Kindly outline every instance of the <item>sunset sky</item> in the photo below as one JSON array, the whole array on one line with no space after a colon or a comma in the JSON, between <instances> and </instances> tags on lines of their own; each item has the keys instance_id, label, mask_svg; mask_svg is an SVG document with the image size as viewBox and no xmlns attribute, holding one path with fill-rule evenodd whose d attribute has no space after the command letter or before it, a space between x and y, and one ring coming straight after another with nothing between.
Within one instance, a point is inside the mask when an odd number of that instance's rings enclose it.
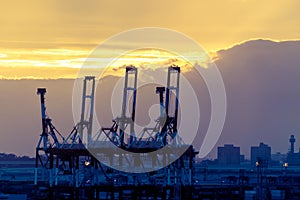
<instances>
[{"instance_id":1,"label":"sunset sky","mask_svg":"<svg viewBox=\"0 0 300 200\"><path fill-rule=\"evenodd\" d=\"M45 78L72 78L76 76L77 68L80 68L85 59L97 45L112 36L126 30L144 27L159 27L172 29L183 33L197 41L204 48L211 53L221 49L225 49L247 40L258 38L266 38L277 41L286 40L297 40L300 36L300 15L298 11L300 2L296 0L261 1L255 0L191 1L186 2L180 1L138 1L134 0L128 1L104 1L94 0L88 1L72 0L46 0L42 1L36 0L22 1L10 0L1 1L0 12L0 79ZM113 56L113 51L107 51L108 56ZM154 57L159 56L155 53Z\"/></svg>"}]
</instances>

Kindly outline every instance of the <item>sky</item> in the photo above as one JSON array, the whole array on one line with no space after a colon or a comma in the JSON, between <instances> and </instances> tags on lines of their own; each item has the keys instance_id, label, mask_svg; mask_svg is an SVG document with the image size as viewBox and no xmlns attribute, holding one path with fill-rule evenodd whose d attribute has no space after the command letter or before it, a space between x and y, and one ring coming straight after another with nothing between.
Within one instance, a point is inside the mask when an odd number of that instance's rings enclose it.
<instances>
[{"instance_id":1,"label":"sky","mask_svg":"<svg viewBox=\"0 0 300 200\"><path fill-rule=\"evenodd\" d=\"M268 38L275 41L286 40L298 40L300 31L300 18L298 10L300 2L296 0L279 0L275 2L270 0L261 1L255 0L244 0L202 1L194 0L186 2L178 1L152 1L147 2L134 0L128 1L103 1L93 0L85 2L78 0L49 0L41 1L35 0L23 1L11 0L1 1L0 12L0 63L1 71L0 78L5 79L36 78L42 79L47 78L71 78L75 76L85 59L97 45L114 35L134 28L151 27L161 27L178 31L197 41L208 52L215 52L221 49L225 49L250 39L259 38ZM52 67L49 73L41 68Z\"/></svg>"},{"instance_id":2,"label":"sky","mask_svg":"<svg viewBox=\"0 0 300 200\"><path fill-rule=\"evenodd\" d=\"M22 128L12 125L16 123L21 123L23 128L27 126L26 131L35 135L40 129L40 120L38 103L35 93L36 87L48 85L58 94L49 103L54 109L54 118L60 118L59 111L66 107L70 110L64 112L67 122L58 120L59 126L66 130L73 125L71 119L70 108L72 83L68 82L68 92L63 92L61 85L67 82L59 82L55 83L32 81L34 79L44 80L55 79L71 79L76 77L80 67L86 59L98 45L115 35L131 29L147 27L157 27L171 29L184 34L199 43L214 58L223 76L229 100L241 94L240 88L245 87L244 91L252 91L250 100L247 93L240 97L240 102L235 101L229 102L229 110L235 111L225 125L225 132L222 136L219 144L228 143L245 144L252 139L251 144L264 140L277 147L276 151L284 151L288 144L280 144L290 133L298 130L297 111L294 108L297 102L293 100L293 107L287 107L277 118L279 124L281 117L288 122L277 129L284 133L279 140L270 138L268 130L276 132L270 118L269 125L261 129L266 133L259 132L262 126L255 115L258 108L262 107L269 111L268 102L273 96L259 90L261 85L252 82L251 75L255 75L264 84L268 73L261 74L258 68L252 68L252 62L262 67L266 62L270 64L269 69L277 63L284 65L288 61L279 59L281 55L290 62L291 59L295 61L293 70L291 74L295 76L299 56L290 48L293 44L279 42L300 40L300 1L296 0L231 0L213 1L192 0L184 2L179 0L151 1L142 1L138 0L120 1L113 0L109 1L95 0L86 1L76 0L30 0L26 1L10 0L2 0L0 8L0 79L3 84L0 96L4 103L0 106L8 115L2 116L0 123L2 129L1 136L0 151L14 152L18 154L24 153L31 156L36 141L22 135L26 141L26 147L19 145L18 149L11 144L16 138L13 134L22 132ZM149 49L132 52L118 60L113 67L125 65L128 59L134 59L137 64L144 64L156 60L157 63L184 63L177 56L167 52ZM19 103L20 95L13 92L19 89L20 83L24 84L24 88L21 92L29 105L25 108ZM279 60L275 62L272 55L264 55L266 60L261 60L258 49L281 54L276 54ZM254 112L241 122L235 120L242 120L244 103L247 99L248 111ZM248 132L247 140L235 140L239 133L230 133L235 130ZM278 42L278 48L274 43L270 47L268 42L250 42L258 39L265 39ZM298 77L291 79L286 78L284 82L288 88ZM109 57L115 56L114 47L104 52ZM287 95L294 94L300 98L293 84L293 88L281 92L290 91ZM247 64L239 59L243 56L250 60ZM33 82L10 82L21 79L29 80ZM256 131L256 139L251 138L251 131ZM272 80L268 78L268 89L273 85ZM112 70L109 75L121 75L116 71ZM10 100L10 95L15 95L16 102ZM260 92L265 94L265 99L261 100ZM250 106L253 98L255 102L255 108ZM278 92L278 106L281 99ZM251 117L253 124L248 123ZM271 113L265 118L272 117ZM248 149L250 143L243 150ZM242 84L238 81L247 81ZM236 122L242 125L237 127ZM281 73L281 68L276 66ZM241 106L237 110L236 105ZM24 117L27 121L23 122Z\"/></svg>"}]
</instances>

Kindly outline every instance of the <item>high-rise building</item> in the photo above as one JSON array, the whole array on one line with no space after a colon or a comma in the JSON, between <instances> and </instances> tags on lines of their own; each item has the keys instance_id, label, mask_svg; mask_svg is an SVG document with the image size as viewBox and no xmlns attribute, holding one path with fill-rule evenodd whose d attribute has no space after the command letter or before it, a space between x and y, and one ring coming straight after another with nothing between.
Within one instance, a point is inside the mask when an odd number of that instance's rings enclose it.
<instances>
[{"instance_id":1,"label":"high-rise building","mask_svg":"<svg viewBox=\"0 0 300 200\"><path fill-rule=\"evenodd\" d=\"M289 140L290 144L290 148L289 151L287 155L287 161L289 166L300 166L300 150L299 148L299 152L295 152L294 148L295 142L296 140L294 135L291 135Z\"/></svg>"},{"instance_id":2,"label":"high-rise building","mask_svg":"<svg viewBox=\"0 0 300 200\"><path fill-rule=\"evenodd\" d=\"M296 140L294 136L295 135L291 135L289 140L290 144L290 151L289 152L293 154L294 152L295 154L294 149L294 145Z\"/></svg>"},{"instance_id":3,"label":"high-rise building","mask_svg":"<svg viewBox=\"0 0 300 200\"><path fill-rule=\"evenodd\" d=\"M240 147L235 147L234 145L230 144L225 144L224 147L218 147L218 158L217 156L218 164L221 165L239 165L240 163Z\"/></svg>"},{"instance_id":4,"label":"high-rise building","mask_svg":"<svg viewBox=\"0 0 300 200\"><path fill-rule=\"evenodd\" d=\"M251 163L254 164L258 161L261 161L267 163L271 161L271 147L261 142L259 145L260 146L252 146L251 149Z\"/></svg>"}]
</instances>

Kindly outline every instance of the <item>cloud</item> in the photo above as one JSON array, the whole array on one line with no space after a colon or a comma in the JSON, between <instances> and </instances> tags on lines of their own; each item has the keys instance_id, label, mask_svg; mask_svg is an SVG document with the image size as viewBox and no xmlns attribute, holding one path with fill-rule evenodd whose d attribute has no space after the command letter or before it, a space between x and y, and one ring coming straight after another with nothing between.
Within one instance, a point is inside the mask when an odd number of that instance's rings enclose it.
<instances>
[{"instance_id":1,"label":"cloud","mask_svg":"<svg viewBox=\"0 0 300 200\"><path fill-rule=\"evenodd\" d=\"M75 69L67 67L0 67L0 75L1 79L10 80L33 79L42 79L40 80L47 79L74 79L74 77L76 77L78 70L79 69Z\"/></svg>"},{"instance_id":2,"label":"cloud","mask_svg":"<svg viewBox=\"0 0 300 200\"><path fill-rule=\"evenodd\" d=\"M288 151L288 136L293 133L300 138L300 127L299 123L300 117L299 103L300 97L299 87L300 81L299 77L300 71L300 59L299 55L300 47L300 41L290 41L276 42L268 40L253 40L232 47L226 50L218 51L219 57L216 63L223 77L227 94L228 111L224 130L219 143L234 143L242 146L242 150L245 154L249 153L250 145L258 144L261 140L272 146L273 152L280 151L284 153Z\"/></svg>"}]
</instances>

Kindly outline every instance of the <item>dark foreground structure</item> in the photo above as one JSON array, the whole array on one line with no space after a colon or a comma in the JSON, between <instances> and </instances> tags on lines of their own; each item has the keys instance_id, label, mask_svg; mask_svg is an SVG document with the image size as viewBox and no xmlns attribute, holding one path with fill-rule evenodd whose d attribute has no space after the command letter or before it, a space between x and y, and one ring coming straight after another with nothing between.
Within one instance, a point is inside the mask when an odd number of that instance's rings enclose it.
<instances>
[{"instance_id":1,"label":"dark foreground structure","mask_svg":"<svg viewBox=\"0 0 300 200\"><path fill-rule=\"evenodd\" d=\"M212 199L210 200L219 199L300 199L300 182L299 169L295 171L290 171L288 176L282 175L282 170L266 170L265 175L257 179L257 171L244 171L242 174L239 169L207 169L200 167L196 168L196 177L195 181L192 185L172 184L168 185L164 183L166 176L158 178L157 175L162 175L162 170L149 175L148 179L161 182L143 183L134 184L124 173L117 176L115 172L108 173L108 176L115 177L110 183L104 182L98 185L81 184L79 187L71 186L66 182L59 182L59 185L50 187L48 181L40 181L37 186L33 184L33 181L27 181L18 180L18 176L15 180L5 180L0 181L0 198L3 199ZM231 174L240 174L241 175L233 175Z\"/></svg>"}]
</instances>

